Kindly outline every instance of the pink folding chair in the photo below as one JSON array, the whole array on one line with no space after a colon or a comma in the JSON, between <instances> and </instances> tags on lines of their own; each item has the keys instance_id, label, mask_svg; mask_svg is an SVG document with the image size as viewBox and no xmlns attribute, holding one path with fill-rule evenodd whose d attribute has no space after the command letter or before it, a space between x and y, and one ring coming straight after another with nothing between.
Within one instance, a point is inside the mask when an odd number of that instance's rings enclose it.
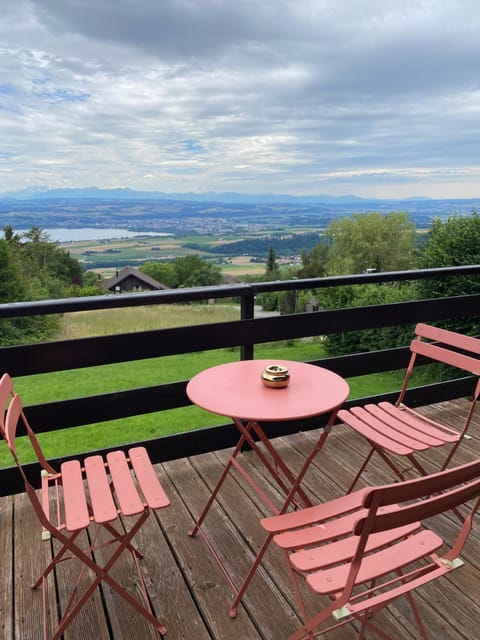
<instances>
[{"instance_id":1,"label":"pink folding chair","mask_svg":"<svg viewBox=\"0 0 480 640\"><path fill-rule=\"evenodd\" d=\"M170 503L160 484L145 447L132 447L127 456L121 451L109 452L105 460L99 455L87 456L83 462L73 460L62 463L59 473L46 461L36 437L24 413L21 398L14 393L10 376L4 374L0 380L0 406L8 407L4 421L0 428L21 475L29 498L43 529L42 539L55 538L61 545L48 565L32 586L36 588L42 585L43 615L43 638L47 639L47 579L57 564L71 556L81 560L82 566L52 639L58 640L102 581L106 583L143 616L162 634L166 633L166 627L154 615L151 608L146 585L139 562L143 556L132 544L133 538L146 521L152 509L164 508ZM40 497L28 480L19 458L16 445L17 427L21 421L24 425L42 468ZM113 578L110 572L125 551L129 551L136 567L144 604ZM112 545L112 554L102 566L93 554L95 549ZM89 528L90 546L85 550L78 545L79 535ZM133 525L126 531L124 519L118 528L113 525L122 516L132 517ZM89 568L94 576L88 586L79 586ZM107 531L108 541L98 539L101 530Z\"/></svg>"},{"instance_id":2,"label":"pink folding chair","mask_svg":"<svg viewBox=\"0 0 480 640\"><path fill-rule=\"evenodd\" d=\"M353 621L360 622L359 639L363 638L367 627L386 640L393 638L371 620L374 615L398 598L405 595L412 609L421 637L428 640L427 631L413 599L414 590L445 575L463 565L460 555L472 528L473 517L480 504L480 459L468 464L404 482L378 487L368 487L317 506L261 520L261 524L284 554L303 621L303 626L290 636L289 640L310 640ZM469 502L468 514L461 524L454 543L450 547L432 528L436 521L430 519ZM322 597L321 608L313 613L308 613L304 593L305 588ZM451 520L448 526L438 529L450 532L453 525ZM429 528L421 523L429 518Z\"/></svg>"},{"instance_id":3,"label":"pink folding chair","mask_svg":"<svg viewBox=\"0 0 480 640\"><path fill-rule=\"evenodd\" d=\"M467 434L480 392L480 339L420 323L415 328L416 337L410 344L411 356L400 394L395 404L383 402L339 410L337 418L365 438L371 446L370 450L347 492L352 491L375 451L402 481L406 478L404 472L413 467L421 476L427 472L417 455L430 449L445 446L450 447L440 469L446 469L462 440ZM478 376L466 418L458 430L430 419L404 404L405 395L418 356L423 356L431 361L446 364L464 372ZM406 468L401 469L397 461L404 457L410 462Z\"/></svg>"}]
</instances>

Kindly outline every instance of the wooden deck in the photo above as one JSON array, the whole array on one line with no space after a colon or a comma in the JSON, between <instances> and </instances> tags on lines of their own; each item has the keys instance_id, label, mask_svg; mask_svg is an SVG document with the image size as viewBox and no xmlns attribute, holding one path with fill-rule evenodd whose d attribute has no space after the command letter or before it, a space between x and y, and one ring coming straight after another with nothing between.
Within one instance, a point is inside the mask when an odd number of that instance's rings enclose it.
<instances>
[{"instance_id":1,"label":"wooden deck","mask_svg":"<svg viewBox=\"0 0 480 640\"><path fill-rule=\"evenodd\" d=\"M190 538L187 533L204 504L228 456L228 450L208 454L158 465L158 474L172 502L171 506L151 517L136 540L147 555L142 564L149 583L155 611L167 624L169 640L282 640L297 628L299 621L294 600L280 554L271 546L253 580L235 619L230 619L228 614L232 593L201 537ZM29 587L51 552L50 542L41 542L39 528L25 494L0 500L0 623L4 640L35 640L41 637L41 593ZM418 593L417 600L432 638L474 640L479 637L480 611L480 528L478 523L463 556L467 561L464 567ZM227 479L203 526L213 539L220 554L239 582L264 538L257 520L268 512L253 496L245 482L236 474ZM160 637L109 588L101 587L65 635L67 639L140 640ZM343 494L366 449L365 443L344 427L339 425L333 432L308 474L304 485L315 500L322 501ZM419 636L407 607L402 601L377 616L381 626L399 640L414 640ZM317 431L275 440L284 456L297 469L319 435ZM459 463L480 456L480 412L470 433L474 436L463 444L455 459ZM464 412L466 404L460 400L428 407L425 411L456 424L456 415ZM49 589L53 600L63 603L65 588L73 574L69 560L57 569L56 589ZM268 488L269 484L251 453L241 454L260 484ZM372 462L368 476L368 483L380 483L391 479L380 463L375 467ZM115 575L126 585L136 589L126 560L119 564ZM333 640L345 640L357 637L353 626L348 625L327 636ZM447 536L458 524L446 516L438 525Z\"/></svg>"}]
</instances>

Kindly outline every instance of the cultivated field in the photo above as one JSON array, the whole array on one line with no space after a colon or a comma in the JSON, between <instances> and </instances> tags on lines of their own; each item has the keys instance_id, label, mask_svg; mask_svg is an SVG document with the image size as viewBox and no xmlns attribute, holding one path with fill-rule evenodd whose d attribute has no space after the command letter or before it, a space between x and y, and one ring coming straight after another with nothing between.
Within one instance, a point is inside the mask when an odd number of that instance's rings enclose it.
<instances>
[{"instance_id":1,"label":"cultivated field","mask_svg":"<svg viewBox=\"0 0 480 640\"><path fill-rule=\"evenodd\" d=\"M213 247L217 247L250 237L255 239L256 233L244 234L239 234L232 236L225 235L221 237L206 234L204 235L184 236L179 238L160 236L156 237L148 236L143 236L127 239L116 239L96 241L79 241L65 243L58 245L67 251L81 263L84 269L94 271L104 277L111 277L117 269L125 265L136 266L141 266L144 262L153 260L164 261L172 261L176 258L193 253L210 260L218 265L226 275L238 276L245 275L259 275L265 272L265 262L258 262L258 257L253 255L235 255L226 257L208 250ZM195 249L188 246L194 244Z\"/></svg>"}]
</instances>

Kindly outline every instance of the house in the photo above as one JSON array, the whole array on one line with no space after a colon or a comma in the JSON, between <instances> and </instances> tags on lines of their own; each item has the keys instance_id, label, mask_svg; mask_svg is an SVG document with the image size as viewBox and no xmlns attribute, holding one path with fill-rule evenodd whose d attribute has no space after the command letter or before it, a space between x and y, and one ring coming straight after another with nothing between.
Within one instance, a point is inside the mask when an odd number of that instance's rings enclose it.
<instances>
[{"instance_id":1,"label":"house","mask_svg":"<svg viewBox=\"0 0 480 640\"><path fill-rule=\"evenodd\" d=\"M113 293L120 293L140 291L151 290L162 290L170 288L147 275L132 267L128 266L117 272L115 276L104 281L103 285L104 289Z\"/></svg>"}]
</instances>

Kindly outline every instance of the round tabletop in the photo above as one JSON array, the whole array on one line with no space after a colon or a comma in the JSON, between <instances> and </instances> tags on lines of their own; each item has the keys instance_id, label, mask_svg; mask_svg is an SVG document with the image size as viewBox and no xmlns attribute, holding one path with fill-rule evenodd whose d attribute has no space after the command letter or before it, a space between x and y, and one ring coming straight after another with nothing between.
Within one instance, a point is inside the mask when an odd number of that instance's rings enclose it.
<instances>
[{"instance_id":1,"label":"round tabletop","mask_svg":"<svg viewBox=\"0 0 480 640\"><path fill-rule=\"evenodd\" d=\"M346 400L349 394L349 385L340 375L323 368L301 362L281 360L247 360L219 365L203 371L193 377L187 385L187 395L194 404L213 413L239 419L261 421L285 421L306 418L329 412L338 407ZM289 369L290 381L287 387L279 388L266 387L262 382L261 375L266 366L273 364L283 365Z\"/></svg>"}]
</instances>

